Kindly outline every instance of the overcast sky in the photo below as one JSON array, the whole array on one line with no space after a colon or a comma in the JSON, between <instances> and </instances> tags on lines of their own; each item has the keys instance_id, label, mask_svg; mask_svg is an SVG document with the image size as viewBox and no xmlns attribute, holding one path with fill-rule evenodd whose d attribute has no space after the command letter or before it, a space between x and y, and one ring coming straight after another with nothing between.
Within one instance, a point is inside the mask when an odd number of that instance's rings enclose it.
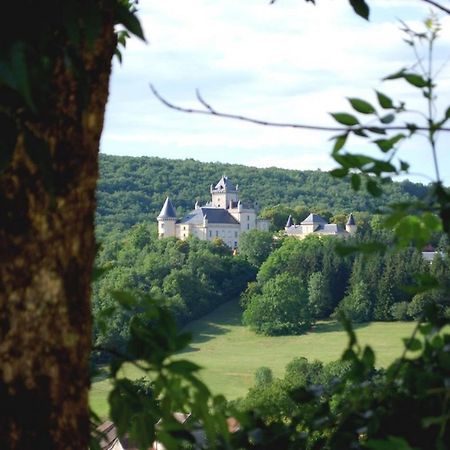
<instances>
[{"instance_id":1,"label":"overcast sky","mask_svg":"<svg viewBox=\"0 0 450 450\"><path fill-rule=\"evenodd\" d=\"M422 21L430 12L421 0L371 0L371 21L367 22L355 15L345 0L317 0L315 6L302 0L279 0L271 6L268 0L141 0L139 5L141 21L148 41L147 45L135 39L128 41L121 66L115 59L101 148L102 152L110 154L175 158L192 158L203 161L219 161L262 167L273 166L294 169L330 169L336 166L330 156L330 134L325 133L263 127L230 120L182 113L168 109L152 96L148 86L151 82L168 100L183 106L199 107L194 93L197 87L208 102L220 111L241 114L272 121L284 121L323 125L335 125L327 112L350 111L346 97L361 97L376 103L373 90L377 89L403 101L417 109L425 110L425 102L402 82L380 82L382 77L410 64L415 59L410 49L402 40L398 19L419 30L423 28ZM412 163L411 171L415 174L411 179L427 183L434 174L431 156L424 139L419 137L402 145L399 157ZM443 30L437 46L435 67L440 68L450 56L450 17L442 17ZM450 102L450 64L440 71L438 82L439 114ZM450 185L450 135L441 134L439 145L439 161L446 183ZM347 149L358 151L368 149L363 141L354 140Z\"/></svg>"}]
</instances>

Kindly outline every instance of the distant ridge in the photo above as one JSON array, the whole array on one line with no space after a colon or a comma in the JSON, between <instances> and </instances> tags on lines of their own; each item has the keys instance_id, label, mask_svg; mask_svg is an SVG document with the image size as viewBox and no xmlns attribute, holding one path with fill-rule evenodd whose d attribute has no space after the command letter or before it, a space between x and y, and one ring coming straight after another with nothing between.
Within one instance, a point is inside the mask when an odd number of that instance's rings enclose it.
<instances>
[{"instance_id":1,"label":"distant ridge","mask_svg":"<svg viewBox=\"0 0 450 450\"><path fill-rule=\"evenodd\" d=\"M379 208L391 203L424 196L427 190L425 185L408 181L398 182L388 182L385 186L385 194L379 198L372 197L363 190L359 192L352 191L348 180L335 179L326 172L309 170L305 171L274 168L259 168L233 164L200 162L192 159L178 160L150 157L117 156L100 154L100 179L97 192L98 203L97 220L99 227L126 229L139 222L153 222L168 195L180 214L193 209L196 199L201 203L208 201L209 186L224 174L240 185L240 195L243 200L250 199L258 201L261 208L282 204L293 206L303 204L314 209L318 208L328 210L334 214L342 212L363 211L375 212Z\"/></svg>"}]
</instances>

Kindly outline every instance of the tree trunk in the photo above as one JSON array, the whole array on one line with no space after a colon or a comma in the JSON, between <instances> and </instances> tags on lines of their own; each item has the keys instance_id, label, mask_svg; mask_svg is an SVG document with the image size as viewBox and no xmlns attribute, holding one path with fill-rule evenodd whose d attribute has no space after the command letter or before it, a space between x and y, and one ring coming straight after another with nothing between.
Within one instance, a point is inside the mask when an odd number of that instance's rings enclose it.
<instances>
[{"instance_id":1,"label":"tree trunk","mask_svg":"<svg viewBox=\"0 0 450 450\"><path fill-rule=\"evenodd\" d=\"M96 184L98 176L98 150L107 96L112 57L116 43L111 12L106 10L102 14L101 32L92 49L86 45L80 52L87 87L84 91L78 75L69 69L60 56L55 59L51 81L52 93L50 100L52 111L26 123L26 127L36 138L45 142L50 154L49 166L40 168L39 159L31 158L36 142L27 140L23 130L19 135L11 163L0 178L0 412L0 449L87 449L89 438L89 415L88 400L91 333L90 283L95 251L94 221Z\"/></svg>"}]
</instances>

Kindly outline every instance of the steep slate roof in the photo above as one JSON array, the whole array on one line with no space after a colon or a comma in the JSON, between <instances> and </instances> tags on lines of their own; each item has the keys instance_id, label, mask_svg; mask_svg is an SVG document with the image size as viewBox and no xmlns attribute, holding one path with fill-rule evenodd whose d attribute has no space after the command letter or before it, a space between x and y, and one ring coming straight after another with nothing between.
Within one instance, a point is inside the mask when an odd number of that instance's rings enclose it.
<instances>
[{"instance_id":1,"label":"steep slate roof","mask_svg":"<svg viewBox=\"0 0 450 450\"><path fill-rule=\"evenodd\" d=\"M306 225L315 224L326 225L327 223L327 221L319 215L311 213L305 220L301 222L301 225Z\"/></svg>"},{"instance_id":2,"label":"steep slate roof","mask_svg":"<svg viewBox=\"0 0 450 450\"><path fill-rule=\"evenodd\" d=\"M171 218L176 218L176 213L172 203L168 196L167 197L162 208L160 213L157 218L164 218L162 219Z\"/></svg>"},{"instance_id":3,"label":"steep slate roof","mask_svg":"<svg viewBox=\"0 0 450 450\"><path fill-rule=\"evenodd\" d=\"M293 222L292 217L293 216L289 215L286 225L286 227L289 227L293 225Z\"/></svg>"},{"instance_id":4,"label":"steep slate roof","mask_svg":"<svg viewBox=\"0 0 450 450\"><path fill-rule=\"evenodd\" d=\"M327 224L325 225L319 229L319 232L323 230L324 233L333 233L333 234L337 233L341 233L345 230L341 229L343 228L337 224Z\"/></svg>"},{"instance_id":5,"label":"steep slate roof","mask_svg":"<svg viewBox=\"0 0 450 450\"><path fill-rule=\"evenodd\" d=\"M192 211L182 219L178 223L197 224L203 224L203 218L205 215L209 224L227 224L238 225L239 223L227 210L219 208L201 207L197 209Z\"/></svg>"},{"instance_id":6,"label":"steep slate roof","mask_svg":"<svg viewBox=\"0 0 450 450\"><path fill-rule=\"evenodd\" d=\"M229 191L235 191L236 189L234 185L232 183L227 176L223 175L222 177L216 185L214 189L214 190L218 190L220 191L224 190Z\"/></svg>"},{"instance_id":7,"label":"steep slate roof","mask_svg":"<svg viewBox=\"0 0 450 450\"><path fill-rule=\"evenodd\" d=\"M354 218L352 213L351 212L348 218L348 220L346 224L347 225L356 225Z\"/></svg>"}]
</instances>

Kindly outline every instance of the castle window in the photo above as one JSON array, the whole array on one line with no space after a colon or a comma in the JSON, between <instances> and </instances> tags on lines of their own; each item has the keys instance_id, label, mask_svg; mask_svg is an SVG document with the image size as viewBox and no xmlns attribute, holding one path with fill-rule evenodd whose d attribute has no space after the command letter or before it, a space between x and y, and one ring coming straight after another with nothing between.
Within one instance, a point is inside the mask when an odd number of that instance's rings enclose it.
<instances>
[{"instance_id":1,"label":"castle window","mask_svg":"<svg viewBox=\"0 0 450 450\"><path fill-rule=\"evenodd\" d=\"M248 223L247 225L247 230L251 229L250 228L250 225Z\"/></svg>"},{"instance_id":2,"label":"castle window","mask_svg":"<svg viewBox=\"0 0 450 450\"><path fill-rule=\"evenodd\" d=\"M215 236L218 237L219 235L219 233L216 229Z\"/></svg>"},{"instance_id":3,"label":"castle window","mask_svg":"<svg viewBox=\"0 0 450 450\"><path fill-rule=\"evenodd\" d=\"M213 231L209 230L209 237L212 237L212 232Z\"/></svg>"},{"instance_id":4,"label":"castle window","mask_svg":"<svg viewBox=\"0 0 450 450\"><path fill-rule=\"evenodd\" d=\"M186 228L187 227L183 226L183 230L186 230Z\"/></svg>"},{"instance_id":5,"label":"castle window","mask_svg":"<svg viewBox=\"0 0 450 450\"><path fill-rule=\"evenodd\" d=\"M164 223L161 223L160 226L161 229L165 228L164 227Z\"/></svg>"},{"instance_id":6,"label":"castle window","mask_svg":"<svg viewBox=\"0 0 450 450\"><path fill-rule=\"evenodd\" d=\"M233 237L237 238L238 237L238 233L239 232L235 231L235 236Z\"/></svg>"},{"instance_id":7,"label":"castle window","mask_svg":"<svg viewBox=\"0 0 450 450\"><path fill-rule=\"evenodd\" d=\"M234 242L234 247L237 247L237 241Z\"/></svg>"},{"instance_id":8,"label":"castle window","mask_svg":"<svg viewBox=\"0 0 450 450\"><path fill-rule=\"evenodd\" d=\"M251 220L250 219L250 216L248 214L247 216L247 221Z\"/></svg>"}]
</instances>

